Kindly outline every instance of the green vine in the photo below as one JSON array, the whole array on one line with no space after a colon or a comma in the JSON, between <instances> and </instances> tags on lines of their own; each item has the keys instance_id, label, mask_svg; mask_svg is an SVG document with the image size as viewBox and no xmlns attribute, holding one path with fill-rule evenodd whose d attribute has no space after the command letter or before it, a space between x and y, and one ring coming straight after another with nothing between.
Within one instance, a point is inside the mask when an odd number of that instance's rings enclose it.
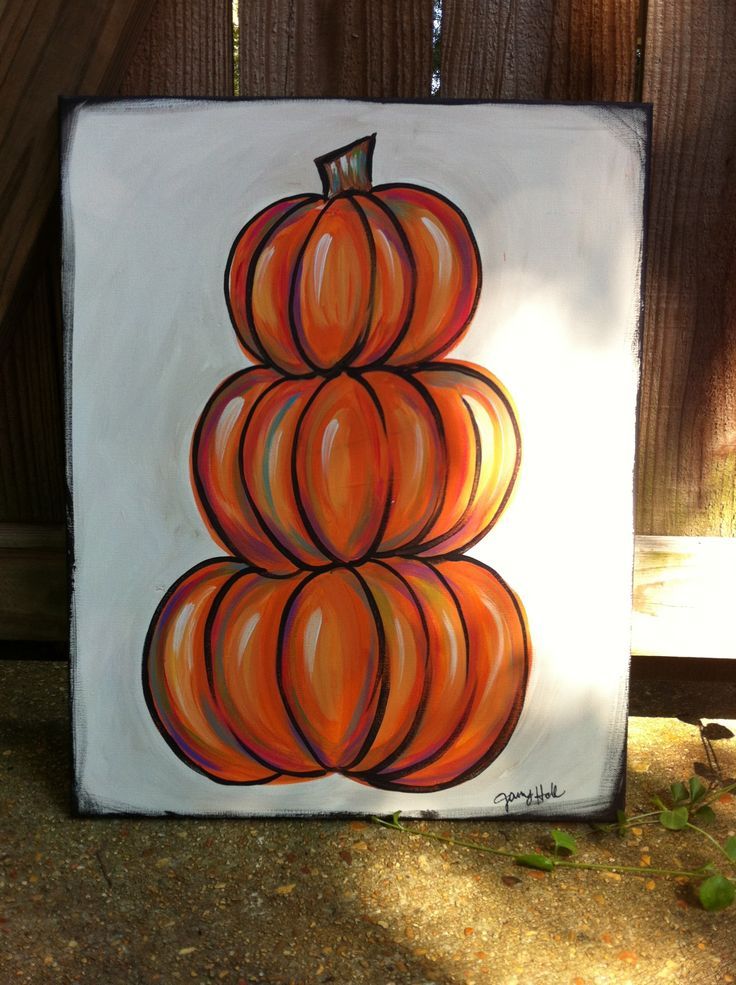
<instances>
[{"instance_id":1,"label":"green vine","mask_svg":"<svg viewBox=\"0 0 736 985\"><path fill-rule=\"evenodd\" d=\"M684 877L696 887L698 897L703 908L712 912L730 908L736 898L736 837L730 836L722 844L701 826L713 822L716 817L715 806L720 799L736 790L736 784L706 786L697 775L685 782L672 783L666 796L669 803L659 797L652 800L657 810L630 816L619 810L616 823L592 825L594 829L607 834L614 833L623 836L629 829L651 824L660 826L670 831L692 831L716 849L719 865L710 860L695 869L591 863L572 857L578 854L578 843L570 833L560 829L549 830L552 854L517 853L420 829L403 823L400 811L395 812L390 819L373 817L372 821L380 826L410 836L418 837L507 859L520 866L551 873L558 869L577 869L649 876L656 874L673 878Z\"/></svg>"}]
</instances>

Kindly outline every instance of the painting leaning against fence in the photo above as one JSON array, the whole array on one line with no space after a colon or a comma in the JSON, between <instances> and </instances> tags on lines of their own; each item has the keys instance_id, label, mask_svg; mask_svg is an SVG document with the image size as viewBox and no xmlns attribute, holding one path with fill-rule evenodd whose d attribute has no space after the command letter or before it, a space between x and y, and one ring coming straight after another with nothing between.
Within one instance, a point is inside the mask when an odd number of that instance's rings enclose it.
<instances>
[{"instance_id":1,"label":"painting leaning against fence","mask_svg":"<svg viewBox=\"0 0 736 985\"><path fill-rule=\"evenodd\" d=\"M475 816L515 814L608 816L620 802L625 726L636 354L647 119L641 108L276 102L242 104L130 101L67 107L63 174L70 472L74 542L72 672L77 802L84 813L266 814L406 811ZM238 140L231 137L233 114L266 132L264 146L247 157L247 224L232 232L230 207L189 224L193 246L184 245L179 215L198 208L168 199L161 176L177 160L200 178L212 167L211 146L224 150L223 185L232 193ZM323 142L363 120L378 131L316 157L322 193L297 191L316 136L300 124L299 113L318 126ZM121 514L115 491L93 504L88 485L105 440L114 476L139 493ZM440 121L468 134L484 126L476 151L443 164ZM100 353L118 351L141 407L120 382L82 375ZM141 426L149 408L162 437L131 461L131 414ZM124 589L117 568L106 577L98 552L141 562ZM99 324L99 284L109 284L116 334ZM178 261L191 327L179 298L175 318L155 292L176 298ZM225 267L225 305L234 333L219 316L212 289ZM554 254L567 233L576 262L567 273ZM580 127L577 173L565 139L571 121ZM401 138L409 121L429 155L420 158ZM121 242L100 259L94 248L114 226ZM600 510L607 515L606 529L571 528ZM110 641L98 634L105 612L122 631ZM171 257L163 257L151 210L166 230ZM148 151L148 181L135 177L135 155ZM594 577L607 597L594 599L579 577ZM384 175L396 180L373 182L374 154ZM176 156L189 138L205 149ZM115 742L111 711L126 738ZM256 192L256 178L266 173L267 191ZM540 230L528 222L541 205ZM551 166L533 159L550 149Z\"/></svg>"}]
</instances>

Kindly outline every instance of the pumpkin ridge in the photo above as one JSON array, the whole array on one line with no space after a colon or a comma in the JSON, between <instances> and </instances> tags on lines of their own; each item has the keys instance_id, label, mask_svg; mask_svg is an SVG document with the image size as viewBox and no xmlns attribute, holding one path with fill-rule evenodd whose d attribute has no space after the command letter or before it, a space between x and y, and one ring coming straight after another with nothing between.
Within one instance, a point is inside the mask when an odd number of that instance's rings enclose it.
<instances>
[{"instance_id":1,"label":"pumpkin ridge","mask_svg":"<svg viewBox=\"0 0 736 985\"><path fill-rule=\"evenodd\" d=\"M211 410L217 400L236 380L244 378L249 374L262 369L277 371L271 367L258 365L233 373L215 390L205 405L195 426L189 458L190 472L190 480L194 487L196 503L210 531L233 556L241 558L249 564L253 569L265 574L271 574L268 570L249 559L235 546L234 539L228 535L218 517L202 480L198 463L204 426ZM259 516L254 513L254 518L264 536L276 550L280 550L269 536ZM241 484L244 494L248 498L247 490L241 475ZM281 381L276 380L270 387Z\"/></svg>"},{"instance_id":2,"label":"pumpkin ridge","mask_svg":"<svg viewBox=\"0 0 736 985\"><path fill-rule=\"evenodd\" d=\"M184 583L197 572L219 562L242 566L242 562L230 557L223 556L204 560L191 567L174 582L162 597L154 612L147 631L143 648L142 673L142 688L145 702L152 719L159 733L177 758L196 772L221 785L233 786L254 785L271 782L282 774L276 770L271 776L253 780L233 780L220 777L210 772L185 752L175 737L166 727L157 709L151 681L152 646L163 614L172 599ZM163 681L166 691L170 694L168 682ZM274 769L270 766L265 768Z\"/></svg>"},{"instance_id":3,"label":"pumpkin ridge","mask_svg":"<svg viewBox=\"0 0 736 985\"><path fill-rule=\"evenodd\" d=\"M429 658L429 631L425 613L413 588L406 578L392 565L376 558L371 558L369 562L389 571L405 586L411 597L419 617L425 642L424 667L424 680L422 690L411 726L399 744L377 764L369 770L362 772L353 768L361 761L357 756L355 762L350 765L351 775L358 777L373 775L384 769L401 756L404 751L415 738L423 722L426 708L426 702L432 683L432 662ZM364 756L364 751L360 758Z\"/></svg>"},{"instance_id":4,"label":"pumpkin ridge","mask_svg":"<svg viewBox=\"0 0 736 985\"><path fill-rule=\"evenodd\" d=\"M264 352L268 351L261 340L253 310L253 306L255 273L258 261L262 255L269 241L288 218L292 217L305 205L313 205L320 201L319 196L315 196L309 202L303 203L291 210L282 217L269 229L267 233L259 242L250 260L246 277L246 316L252 333ZM279 371L284 372L283 368L272 359L267 357L269 362L273 364ZM311 228L313 229L322 213L320 209ZM311 365L304 360L306 368ZM304 358L303 353L299 352L300 357Z\"/></svg>"},{"instance_id":5,"label":"pumpkin ridge","mask_svg":"<svg viewBox=\"0 0 736 985\"><path fill-rule=\"evenodd\" d=\"M303 587L318 576L321 572L312 572L297 585L285 603L279 622L276 647L276 681L282 703L294 733L298 738L307 752L324 772L332 772L331 768L326 765L319 757L298 723L290 704L286 688L283 679L283 661L284 641L288 619L292 608Z\"/></svg>"},{"instance_id":6,"label":"pumpkin ridge","mask_svg":"<svg viewBox=\"0 0 736 985\"><path fill-rule=\"evenodd\" d=\"M362 350L370 333L374 314L377 270L376 247L371 228L365 213L354 196L349 196L348 201L358 215L368 246L370 270L370 275L368 293L368 302L366 306L366 320L363 328L350 349L339 362L341 366L351 364L358 353Z\"/></svg>"},{"instance_id":7,"label":"pumpkin ridge","mask_svg":"<svg viewBox=\"0 0 736 985\"><path fill-rule=\"evenodd\" d=\"M375 368L383 368L384 363L388 360L407 335L414 314L416 299L417 269L415 257L405 230L399 219L390 207L377 196L373 194L373 188L366 196L370 202L384 213L393 226L405 251L409 264L411 278L409 290L409 301L406 315L402 324L394 339L387 347L368 363L356 363L356 368L364 370ZM371 235L374 241L375 251L375 238L371 229Z\"/></svg>"},{"instance_id":8,"label":"pumpkin ridge","mask_svg":"<svg viewBox=\"0 0 736 985\"><path fill-rule=\"evenodd\" d=\"M523 655L523 674L520 682L514 692L512 704L496 737L485 753L478 761L456 777L441 784L437 788L424 787L420 790L443 789L471 779L483 772L500 754L508 743L517 726L523 708L531 666L531 652L526 615L516 594L501 575L494 569L480 561L460 555L452 560L463 562L487 571L495 580L512 604L516 617L522 641ZM445 563L447 559L443 558L429 565L436 570L439 564ZM445 581L444 575L438 571L438 575Z\"/></svg>"},{"instance_id":9,"label":"pumpkin ridge","mask_svg":"<svg viewBox=\"0 0 736 985\"><path fill-rule=\"evenodd\" d=\"M221 722L230 733L243 751L256 762L280 775L299 776L304 775L293 771L277 769L274 765L252 750L235 731L231 725L217 690L214 673L212 647L212 634L214 622L224 599L234 585L243 577L254 572L248 571L236 573L228 579L218 591L209 609L205 623L204 636L204 660L207 679L213 703L219 714Z\"/></svg>"},{"instance_id":10,"label":"pumpkin ridge","mask_svg":"<svg viewBox=\"0 0 736 985\"><path fill-rule=\"evenodd\" d=\"M244 451L247 434L257 407L265 397L278 387L293 378L283 376L272 384L257 398L249 412L240 435L238 457L238 465L244 490L256 518L274 547L299 569L317 571L322 570L323 565L305 561L292 552L287 542L285 545L266 521L256 504L247 482L245 470L245 456ZM295 485L294 490L298 513L303 522L302 510L298 497L298 490ZM303 416L305 407L299 415L299 421ZM310 374L310 378L315 378L316 374ZM309 398L308 403L313 399L313 395ZM318 550L322 549L316 542ZM317 391L323 387L322 383Z\"/></svg>"},{"instance_id":11,"label":"pumpkin ridge","mask_svg":"<svg viewBox=\"0 0 736 985\"><path fill-rule=\"evenodd\" d=\"M447 462L447 444L445 428L439 410L428 388L409 371L405 371L403 367L386 367L375 370L379 372L389 372L400 377L418 392L428 409L438 432L439 444L445 466ZM419 553L423 547L422 539L435 523L445 505L448 478L447 467L442 470L442 490L438 497L431 515L417 533L405 544L378 550L379 544L375 545L377 549L375 556L389 558L400 552Z\"/></svg>"},{"instance_id":12,"label":"pumpkin ridge","mask_svg":"<svg viewBox=\"0 0 736 985\"><path fill-rule=\"evenodd\" d=\"M295 424L290 463L291 477L298 513L307 532L312 539L316 547L333 565L338 566L345 563L327 547L317 533L304 505L298 475L298 463L297 458L302 426L306 414L320 394L334 377L330 377L324 380L309 398L299 415Z\"/></svg>"},{"instance_id":13,"label":"pumpkin ridge","mask_svg":"<svg viewBox=\"0 0 736 985\"><path fill-rule=\"evenodd\" d=\"M382 511L381 519L373 541L363 559L374 557L388 524L391 510L392 491L395 477L392 470L387 485L386 496ZM383 436L388 449L388 438L386 430L386 423L384 411L378 396L363 375L356 375L356 379L368 393L376 409L383 431ZM390 470L390 452L387 456Z\"/></svg>"},{"instance_id":14,"label":"pumpkin ridge","mask_svg":"<svg viewBox=\"0 0 736 985\"><path fill-rule=\"evenodd\" d=\"M227 710L216 693L214 695L223 723L233 735L234 739L247 754L257 762L270 769L275 769L280 775L304 780L322 776L325 772L323 768L311 769L294 769L275 767L270 762L267 757L254 751L248 742L239 736L235 728L230 725ZM206 627L205 644L205 657L212 662L212 632L220 607L226 596L236 584L238 578L231 578L219 593L208 615ZM304 572L297 575L297 585L287 601L287 605L293 596L297 594L305 580ZM311 755L310 749L303 741L301 735L296 735L297 740L306 759ZM213 675L213 685L216 691L217 686Z\"/></svg>"},{"instance_id":15,"label":"pumpkin ridge","mask_svg":"<svg viewBox=\"0 0 736 985\"><path fill-rule=\"evenodd\" d=\"M417 762L394 771L382 772L382 776L388 780L399 779L421 770L440 759L461 733L470 713L475 687L474 685L465 704L464 709L453 730L438 747L435 751ZM413 561L431 570L441 583L449 595L455 607L462 630L465 650L465 679L467 680L470 667L470 644L469 633L464 614L456 593L434 565L422 559L413 557Z\"/></svg>"},{"instance_id":16,"label":"pumpkin ridge","mask_svg":"<svg viewBox=\"0 0 736 985\"><path fill-rule=\"evenodd\" d=\"M313 204L319 200L319 195L305 194L297 196L286 196L269 204L248 220L237 234L230 249L225 268L224 283L226 304L231 323L238 339L246 352L274 368L279 368L269 356L262 343L253 317L252 292L256 263L263 250L265 243L286 220L304 206ZM248 264L244 285L246 322L254 340L256 351L252 350L242 338L235 316L231 299L230 282L233 261L242 238L253 225L270 210L290 200L294 200L294 206L276 219L256 246Z\"/></svg>"},{"instance_id":17,"label":"pumpkin ridge","mask_svg":"<svg viewBox=\"0 0 736 985\"><path fill-rule=\"evenodd\" d=\"M451 199L434 189L415 183L402 181L382 183L371 188L371 197L376 197L392 212L391 206L381 198L382 193L395 191L410 190L419 192L441 202L450 209L453 215L457 218L470 246L470 251L474 264L474 272L476 279L475 290L466 315L453 334L447 341L435 346L430 344L432 339L426 339L420 349L427 349L426 355L422 358L407 361L412 365L419 365L427 359L439 359L456 346L467 330L476 312L480 297L483 277L480 251L471 226L465 214ZM402 339L392 349L391 356L400 347ZM403 357L399 357L397 365L406 365Z\"/></svg>"},{"instance_id":18,"label":"pumpkin ridge","mask_svg":"<svg viewBox=\"0 0 736 985\"><path fill-rule=\"evenodd\" d=\"M385 629L374 597L365 579L352 564L350 568L361 588L367 601L375 622L378 639L378 655L379 665L374 688L380 687L379 697L373 717L372 723L361 747L349 764L342 768L340 772L348 771L365 756L370 749L383 721L388 701L390 689L390 674L386 651L387 646Z\"/></svg>"},{"instance_id":19,"label":"pumpkin ridge","mask_svg":"<svg viewBox=\"0 0 736 985\"><path fill-rule=\"evenodd\" d=\"M355 203L354 197L347 192L329 198L302 242L293 265L289 281L288 318L291 337L301 358L316 373L322 375L331 372L340 372L344 366L348 365L355 350L359 350L370 328L375 290L375 247L365 215ZM341 201L347 201L355 210L366 238L371 273L365 324L348 351L330 366L322 367L306 354L306 340L296 321L297 291L303 275L304 257L312 238L316 235L318 223L336 203ZM303 314L300 310L300 317L303 322Z\"/></svg>"},{"instance_id":20,"label":"pumpkin ridge","mask_svg":"<svg viewBox=\"0 0 736 985\"><path fill-rule=\"evenodd\" d=\"M437 361L420 368L419 372L427 372L460 369L490 388L501 401L508 413L513 429L516 449L515 464L502 497L493 514L479 531L452 551L466 551L485 536L494 525L506 507L513 492L520 467L521 457L521 435L514 407L504 390L491 374L477 371L472 364L450 361L444 363ZM473 484L465 507L461 515L448 530L437 534L433 539L419 546L419 553L424 554L454 537L468 521L476 504L476 499L482 464L482 442L476 419L464 395L462 402L468 414L475 440L476 456ZM445 554L432 555L433 559L440 560Z\"/></svg>"}]
</instances>

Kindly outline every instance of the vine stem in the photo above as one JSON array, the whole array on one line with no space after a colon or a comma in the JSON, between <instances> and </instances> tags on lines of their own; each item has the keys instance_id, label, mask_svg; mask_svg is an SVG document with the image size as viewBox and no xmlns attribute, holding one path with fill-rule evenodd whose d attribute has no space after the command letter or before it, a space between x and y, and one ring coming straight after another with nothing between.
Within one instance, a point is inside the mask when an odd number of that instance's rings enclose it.
<instances>
[{"instance_id":1,"label":"vine stem","mask_svg":"<svg viewBox=\"0 0 736 985\"><path fill-rule=\"evenodd\" d=\"M702 870L687 870L606 864L588 863L550 858L553 868L569 868L602 871L635 873L641 875L648 875L655 874L676 877L698 878L704 874ZM406 827L397 820L387 821L374 816L370 820L384 827L409 835L469 849L511 859L515 861L519 858L519 853L515 853L449 837Z\"/></svg>"},{"instance_id":2,"label":"vine stem","mask_svg":"<svg viewBox=\"0 0 736 985\"><path fill-rule=\"evenodd\" d=\"M462 847L502 857L515 858L518 854L471 842L464 841L432 833L409 828L397 821L387 821L374 816L370 819L381 826L410 835L449 844L458 847Z\"/></svg>"},{"instance_id":3,"label":"vine stem","mask_svg":"<svg viewBox=\"0 0 736 985\"><path fill-rule=\"evenodd\" d=\"M728 861L732 865L734 864L732 859L718 841L706 831L700 827L688 821L685 826L686 827L697 832L704 837L709 840Z\"/></svg>"}]
</instances>

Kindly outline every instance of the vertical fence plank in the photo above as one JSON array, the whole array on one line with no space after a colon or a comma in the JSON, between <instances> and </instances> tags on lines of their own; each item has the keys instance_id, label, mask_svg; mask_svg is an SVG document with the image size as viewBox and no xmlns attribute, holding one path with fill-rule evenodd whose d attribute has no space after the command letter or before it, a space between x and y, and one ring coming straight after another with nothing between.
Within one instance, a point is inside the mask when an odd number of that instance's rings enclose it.
<instances>
[{"instance_id":1,"label":"vertical fence plank","mask_svg":"<svg viewBox=\"0 0 736 985\"><path fill-rule=\"evenodd\" d=\"M230 0L159 0L155 5L147 27L136 49L119 90L120 96L151 95L180 96L228 96L233 94L232 19Z\"/></svg>"},{"instance_id":2,"label":"vertical fence plank","mask_svg":"<svg viewBox=\"0 0 736 985\"><path fill-rule=\"evenodd\" d=\"M736 536L736 181L736 1L703 4L688 0L673 5L662 0L649 0L643 97L655 104L648 263L638 483L638 526L640 533Z\"/></svg>"},{"instance_id":3,"label":"vertical fence plank","mask_svg":"<svg viewBox=\"0 0 736 985\"><path fill-rule=\"evenodd\" d=\"M57 102L59 94L92 93L119 82L124 68L150 14L151 0L9 0L0 7L0 136L3 151L0 157L0 346L18 322L17 300L20 287L31 285L26 271L40 230L51 205L57 184Z\"/></svg>"},{"instance_id":4,"label":"vertical fence plank","mask_svg":"<svg viewBox=\"0 0 736 985\"><path fill-rule=\"evenodd\" d=\"M300 96L323 97L410 97L429 96L431 90L433 5L431 0L324 0L240 0L240 90L242 95L256 97Z\"/></svg>"},{"instance_id":5,"label":"vertical fence plank","mask_svg":"<svg viewBox=\"0 0 736 985\"><path fill-rule=\"evenodd\" d=\"M580 100L630 100L634 98L639 0L496 0L444 0L441 35L440 95L457 98L490 98Z\"/></svg>"},{"instance_id":6,"label":"vertical fence plank","mask_svg":"<svg viewBox=\"0 0 736 985\"><path fill-rule=\"evenodd\" d=\"M38 274L28 302L24 307L0 363L0 522L64 522L64 475L63 422L61 388L61 338L58 279L59 257L55 244L51 244L40 261Z\"/></svg>"}]
</instances>

